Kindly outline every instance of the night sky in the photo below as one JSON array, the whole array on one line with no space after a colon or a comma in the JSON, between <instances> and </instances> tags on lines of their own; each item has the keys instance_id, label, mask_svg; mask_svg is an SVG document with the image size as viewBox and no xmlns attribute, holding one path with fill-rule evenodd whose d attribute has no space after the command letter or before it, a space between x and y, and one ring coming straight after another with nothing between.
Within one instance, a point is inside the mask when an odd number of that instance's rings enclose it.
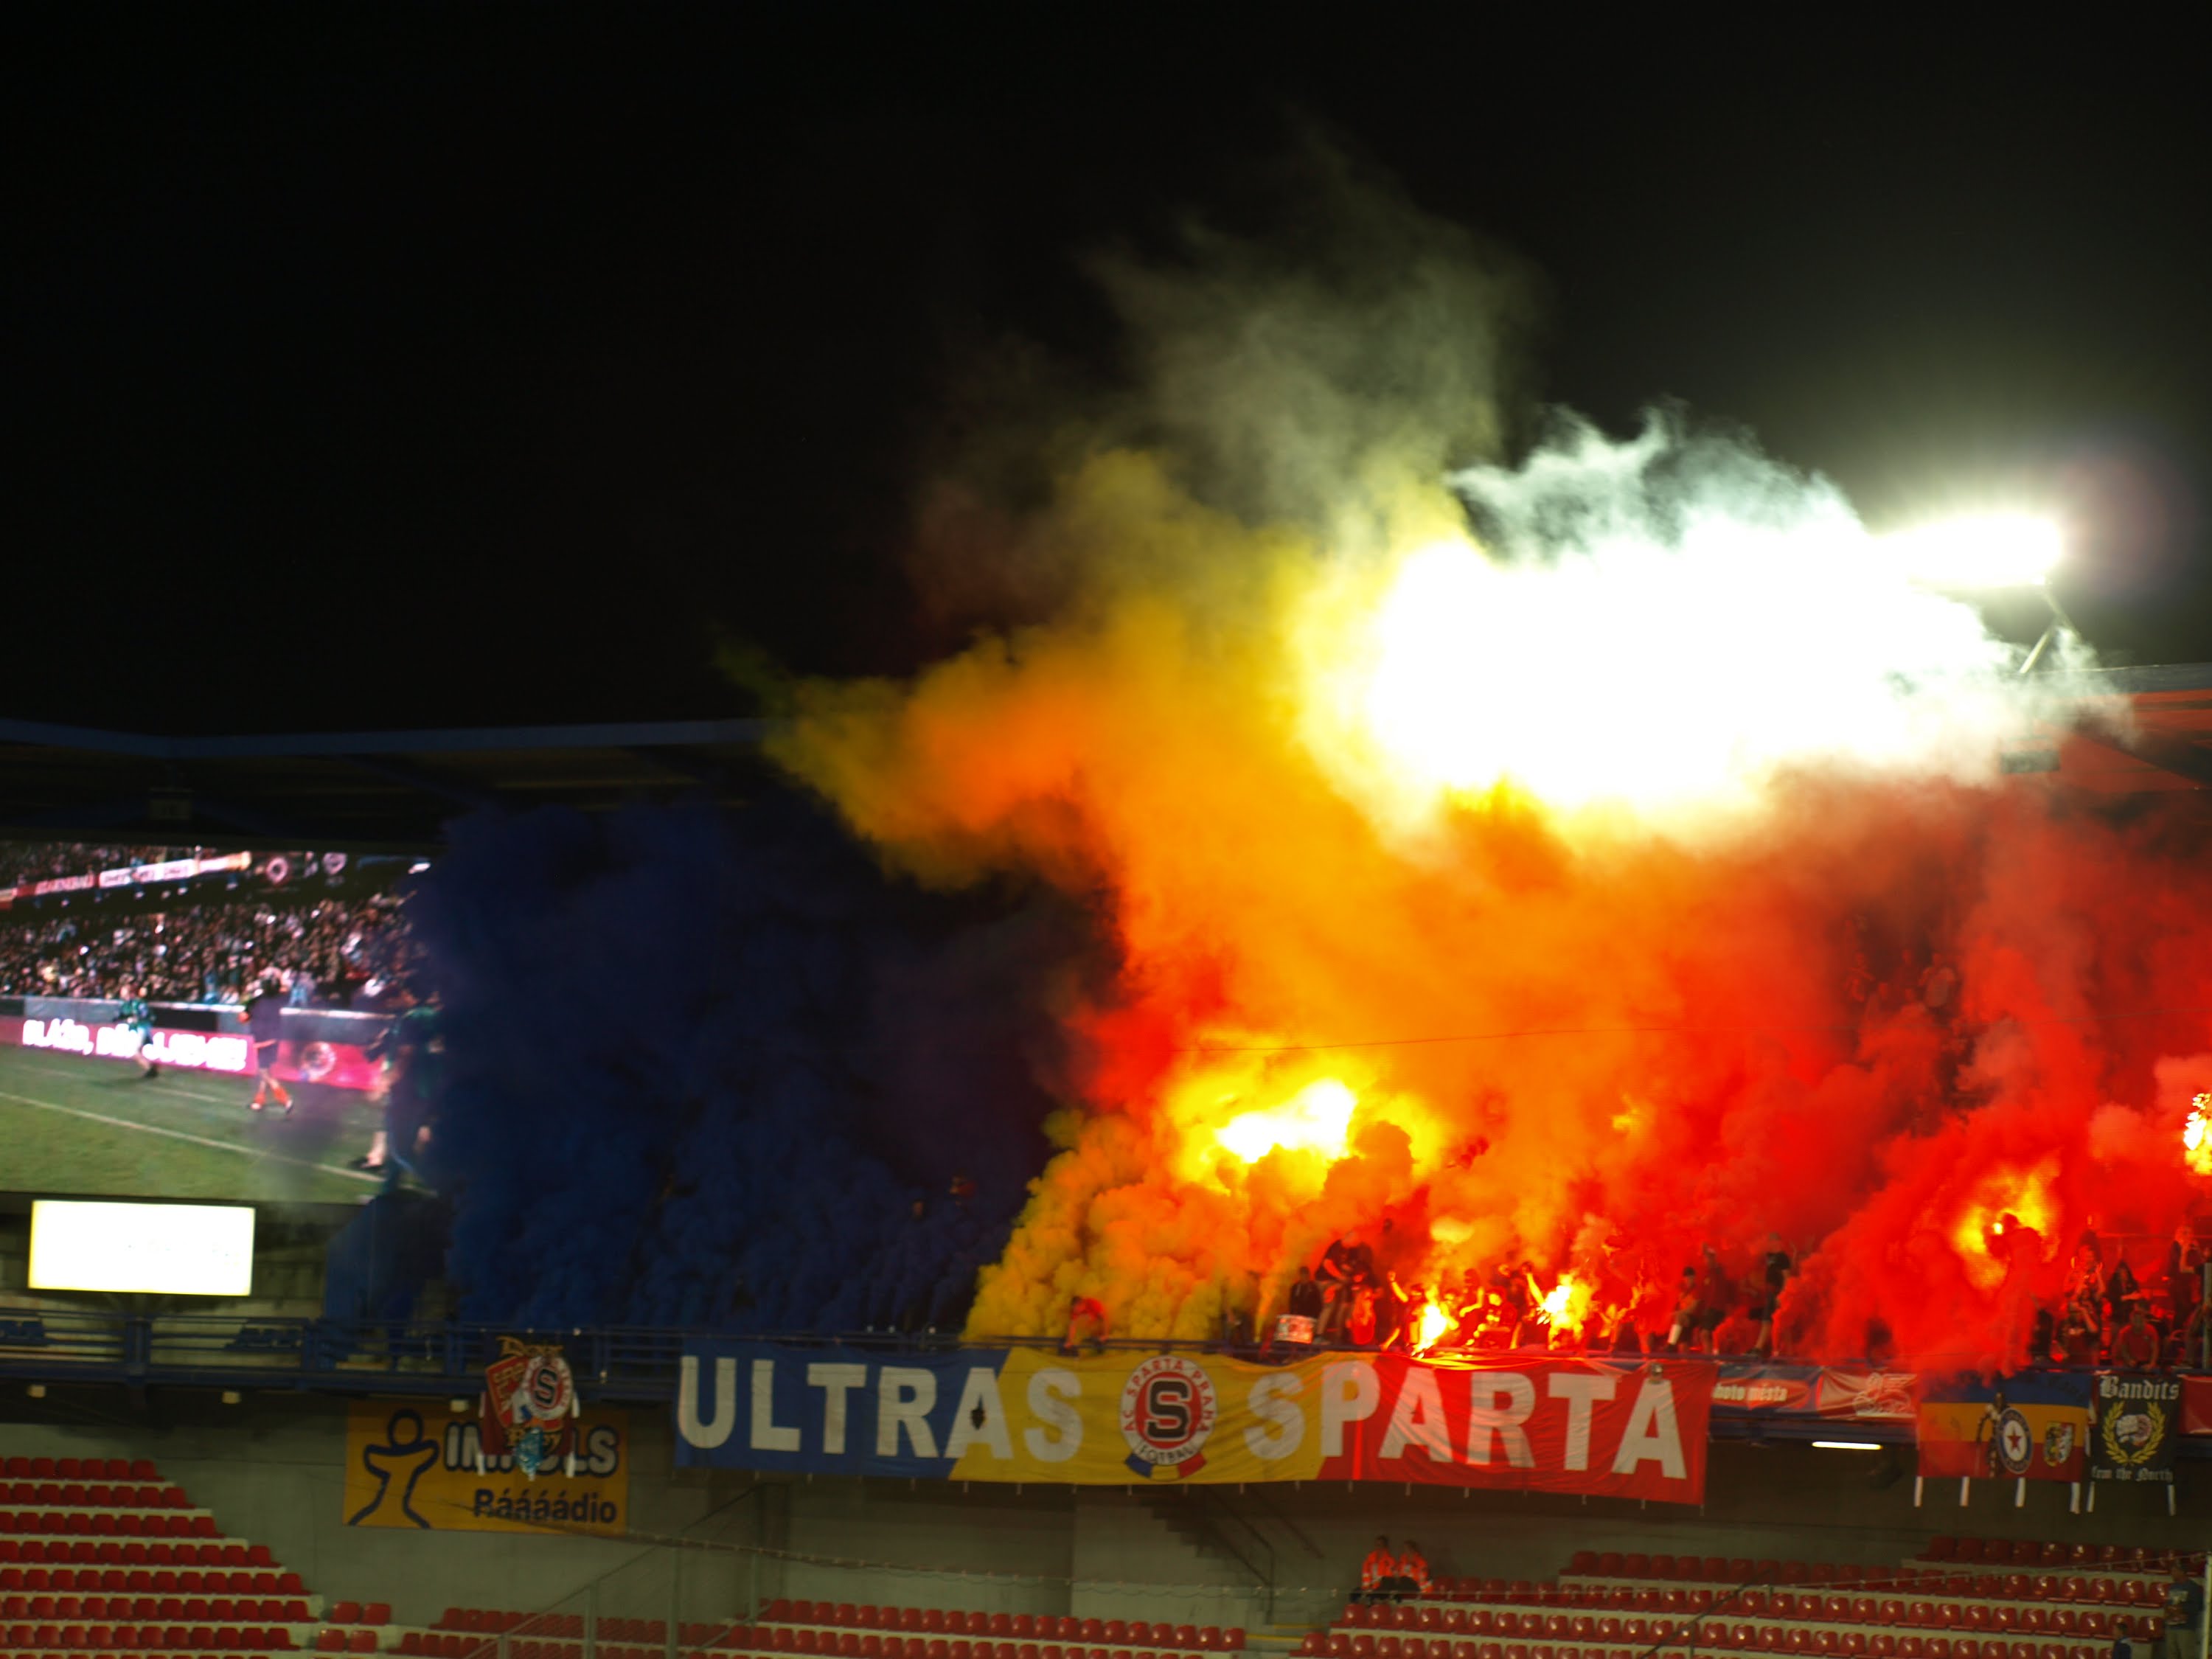
<instances>
[{"instance_id":1,"label":"night sky","mask_svg":"<svg viewBox=\"0 0 2212 1659\"><path fill-rule=\"evenodd\" d=\"M2102 650L2142 661L2212 659L2212 131L2198 64L2175 43L2094 33L1958 51L1856 22L1755 40L1669 26L1626 33L1588 12L1547 33L1472 8L1449 27L1357 7L1133 24L1133 12L750 9L22 7L0 21L0 296L9 437L3 532L13 604L0 715L154 731L282 730L744 714L753 706L716 653L750 646L802 672L900 672L954 641L919 615L900 555L957 391L1017 341L1074 379L1111 383L1123 342L1084 264L1100 247L1166 248L1188 212L1239 226L1283 216L1279 158L1317 134L1540 274L1522 431L1551 400L1624 433L1654 399L1753 433L1778 458L1835 477L1877 526L2010 495L2064 511L2077 537L2063 591Z\"/></svg>"}]
</instances>

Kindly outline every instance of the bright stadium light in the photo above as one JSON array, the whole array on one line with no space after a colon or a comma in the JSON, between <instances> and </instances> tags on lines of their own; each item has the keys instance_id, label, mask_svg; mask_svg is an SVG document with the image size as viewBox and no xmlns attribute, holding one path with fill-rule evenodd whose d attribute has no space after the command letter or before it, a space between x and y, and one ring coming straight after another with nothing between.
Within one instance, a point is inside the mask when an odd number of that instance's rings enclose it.
<instances>
[{"instance_id":1,"label":"bright stadium light","mask_svg":"<svg viewBox=\"0 0 2212 1659\"><path fill-rule=\"evenodd\" d=\"M2056 522L2033 514L2008 513L1976 515L1943 520L1884 536L1879 542L1909 578L1932 586L1963 590L1981 590L2043 586L2064 552L2063 536Z\"/></svg>"},{"instance_id":2,"label":"bright stadium light","mask_svg":"<svg viewBox=\"0 0 2212 1659\"><path fill-rule=\"evenodd\" d=\"M1883 1449L1879 1443L1814 1440L1810 1443L1815 1449L1850 1450L1855 1451L1878 1451Z\"/></svg>"}]
</instances>

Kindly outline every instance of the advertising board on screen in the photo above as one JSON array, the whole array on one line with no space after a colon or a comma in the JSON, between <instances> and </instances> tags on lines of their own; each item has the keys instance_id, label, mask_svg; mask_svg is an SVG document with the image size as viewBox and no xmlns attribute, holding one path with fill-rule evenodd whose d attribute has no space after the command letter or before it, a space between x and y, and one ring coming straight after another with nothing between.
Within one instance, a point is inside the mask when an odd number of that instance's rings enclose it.
<instances>
[{"instance_id":1,"label":"advertising board on screen","mask_svg":"<svg viewBox=\"0 0 2212 1659\"><path fill-rule=\"evenodd\" d=\"M0 1187L30 1194L356 1204L386 1183L392 1103L414 1097L397 1075L406 1065L394 1036L422 999L418 953L408 927L407 895L424 865L412 858L332 849L271 851L225 848L0 842L0 1136L9 1149Z\"/></svg>"},{"instance_id":2,"label":"advertising board on screen","mask_svg":"<svg viewBox=\"0 0 2212 1659\"><path fill-rule=\"evenodd\" d=\"M27 1281L30 1289L238 1297L250 1294L256 1212L249 1206L39 1200L33 1204Z\"/></svg>"}]
</instances>

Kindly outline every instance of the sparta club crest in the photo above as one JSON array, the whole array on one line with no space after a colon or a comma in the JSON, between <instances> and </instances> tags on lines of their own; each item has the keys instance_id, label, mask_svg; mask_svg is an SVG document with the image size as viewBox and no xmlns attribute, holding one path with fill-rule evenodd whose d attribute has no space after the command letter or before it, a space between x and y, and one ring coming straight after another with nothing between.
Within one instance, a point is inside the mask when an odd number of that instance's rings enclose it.
<instances>
[{"instance_id":1,"label":"sparta club crest","mask_svg":"<svg viewBox=\"0 0 2212 1659\"><path fill-rule=\"evenodd\" d=\"M1212 1379L1199 1364L1174 1354L1164 1354L1146 1361L1131 1374L1121 1397L1120 1421L1122 1434L1131 1450L1126 1464L1133 1472L1148 1480L1160 1474L1187 1480L1205 1466L1201 1449L1217 1425L1218 1404Z\"/></svg>"},{"instance_id":2,"label":"sparta club crest","mask_svg":"<svg viewBox=\"0 0 2212 1659\"><path fill-rule=\"evenodd\" d=\"M526 1479L534 1479L540 1468L565 1456L574 1475L574 1443L572 1423L580 1409L571 1370L558 1346L501 1337L503 1356L487 1368L485 1389L480 1401L479 1474L484 1471L485 1458L511 1452Z\"/></svg>"}]
</instances>

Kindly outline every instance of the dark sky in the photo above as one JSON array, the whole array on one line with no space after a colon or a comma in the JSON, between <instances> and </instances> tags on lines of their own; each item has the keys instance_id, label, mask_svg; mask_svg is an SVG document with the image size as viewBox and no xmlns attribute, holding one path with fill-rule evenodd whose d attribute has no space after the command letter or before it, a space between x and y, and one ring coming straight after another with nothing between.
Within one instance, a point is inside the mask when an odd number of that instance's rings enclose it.
<instances>
[{"instance_id":1,"label":"dark sky","mask_svg":"<svg viewBox=\"0 0 2212 1659\"><path fill-rule=\"evenodd\" d=\"M1 526L13 595L0 715L155 730L288 729L732 714L748 705L713 664L718 635L754 641L806 672L898 670L927 647L896 557L935 420L976 352L1014 335L1107 376L1117 340L1079 263L1088 249L1161 237L1187 206L1235 216L1241 182L1308 125L1396 176L1419 205L1508 245L1544 273L1542 392L1621 429L1654 398L1751 428L1780 458L1836 476L1877 523L2015 489L2064 507L2081 527L2067 594L2100 645L2148 660L2212 658L2212 570L2201 506L2212 483L2212 312L2206 302L2212 136L2198 70L2176 46L2090 33L1966 54L1892 33L1753 41L1672 26L1621 34L1589 13L1544 33L1480 8L1442 30L1356 8L1143 25L1118 11L809 9L805 25L757 8L104 8L11 7L0 24L0 311L10 457Z\"/></svg>"}]
</instances>

